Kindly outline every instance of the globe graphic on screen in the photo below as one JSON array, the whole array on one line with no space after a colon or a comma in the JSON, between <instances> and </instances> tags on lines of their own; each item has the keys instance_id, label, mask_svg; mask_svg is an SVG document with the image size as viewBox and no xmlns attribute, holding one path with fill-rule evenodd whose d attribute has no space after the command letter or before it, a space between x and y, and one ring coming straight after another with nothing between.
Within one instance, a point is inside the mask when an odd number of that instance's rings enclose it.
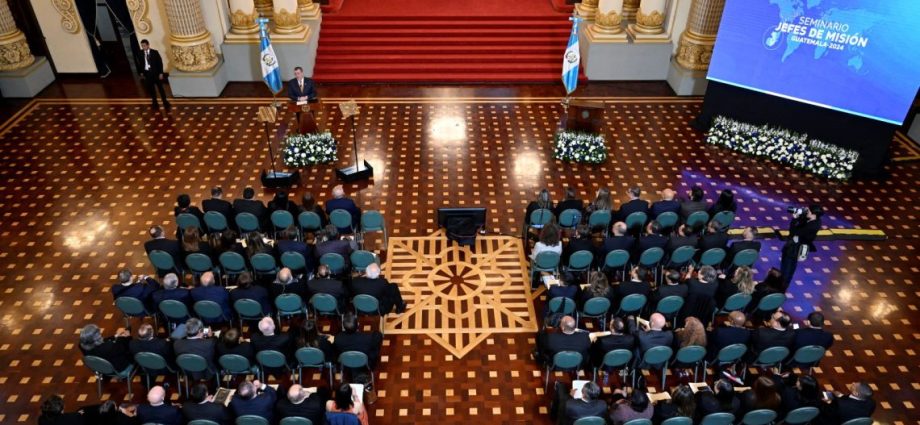
<instances>
[{"instance_id":1,"label":"globe graphic on screen","mask_svg":"<svg viewBox=\"0 0 920 425\"><path fill-rule=\"evenodd\" d=\"M764 47L769 50L775 50L780 46L782 38L780 31L775 31L775 27L771 26L765 31L763 41Z\"/></svg>"}]
</instances>

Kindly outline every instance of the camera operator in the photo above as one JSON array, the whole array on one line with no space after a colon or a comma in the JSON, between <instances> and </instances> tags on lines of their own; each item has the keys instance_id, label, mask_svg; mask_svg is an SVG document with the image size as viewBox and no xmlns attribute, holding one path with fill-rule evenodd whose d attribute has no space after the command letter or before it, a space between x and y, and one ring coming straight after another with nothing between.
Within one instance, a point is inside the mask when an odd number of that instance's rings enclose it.
<instances>
[{"instance_id":1,"label":"camera operator","mask_svg":"<svg viewBox=\"0 0 920 425\"><path fill-rule=\"evenodd\" d=\"M785 291L791 282L797 267L798 261L806 258L809 251L813 252L817 250L813 244L822 223L820 217L825 213L820 205L813 204L806 208L789 207L788 211L793 214L793 219L790 223L788 236L782 251L781 270L783 277L783 290Z\"/></svg>"}]
</instances>

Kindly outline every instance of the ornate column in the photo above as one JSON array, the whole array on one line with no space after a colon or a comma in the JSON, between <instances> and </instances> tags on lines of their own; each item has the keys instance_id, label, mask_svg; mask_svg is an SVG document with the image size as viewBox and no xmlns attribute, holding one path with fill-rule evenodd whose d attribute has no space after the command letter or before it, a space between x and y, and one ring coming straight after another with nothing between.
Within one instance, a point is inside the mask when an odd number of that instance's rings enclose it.
<instances>
[{"instance_id":1,"label":"ornate column","mask_svg":"<svg viewBox=\"0 0 920 425\"><path fill-rule=\"evenodd\" d=\"M170 31L171 59L176 68L181 71L194 72L210 70L217 65L218 60L210 34L206 27L200 8L200 0L165 0L168 24Z\"/></svg>"},{"instance_id":2,"label":"ornate column","mask_svg":"<svg viewBox=\"0 0 920 425\"><path fill-rule=\"evenodd\" d=\"M704 71L708 69L722 14L726 0L692 0L687 25L685 30L681 35L676 59L679 66L689 70Z\"/></svg>"},{"instance_id":3,"label":"ornate column","mask_svg":"<svg viewBox=\"0 0 920 425\"><path fill-rule=\"evenodd\" d=\"M272 18L273 14L273 4L272 0L255 0L254 2L256 10L260 16L268 18Z\"/></svg>"},{"instance_id":4,"label":"ornate column","mask_svg":"<svg viewBox=\"0 0 920 425\"><path fill-rule=\"evenodd\" d=\"M666 0L642 0L636 15L636 24L629 25L630 33L634 35L639 34L650 35L662 33L665 16L665 12Z\"/></svg>"},{"instance_id":5,"label":"ornate column","mask_svg":"<svg viewBox=\"0 0 920 425\"><path fill-rule=\"evenodd\" d=\"M321 13L320 7L311 0L298 0L298 7L300 16L302 20L310 20L317 19Z\"/></svg>"},{"instance_id":6,"label":"ornate column","mask_svg":"<svg viewBox=\"0 0 920 425\"><path fill-rule=\"evenodd\" d=\"M0 71L9 71L24 68L32 64L35 60L34 56L32 55L24 34L18 29L11 13L7 0L0 0Z\"/></svg>"},{"instance_id":7,"label":"ornate column","mask_svg":"<svg viewBox=\"0 0 920 425\"><path fill-rule=\"evenodd\" d=\"M600 0L595 18L595 22L588 27L587 32L588 38L592 41L626 41L626 36L621 25L623 20L622 14L624 0Z\"/></svg>"},{"instance_id":8,"label":"ornate column","mask_svg":"<svg viewBox=\"0 0 920 425\"><path fill-rule=\"evenodd\" d=\"M274 24L273 33L284 36L301 35L306 31L306 27L301 22L298 0L274 0L273 3L274 8L273 12L274 14L273 18Z\"/></svg>"},{"instance_id":9,"label":"ornate column","mask_svg":"<svg viewBox=\"0 0 920 425\"><path fill-rule=\"evenodd\" d=\"M638 11L640 0L624 0L623 10L622 14L624 19L630 21L635 21L637 11Z\"/></svg>"},{"instance_id":10,"label":"ornate column","mask_svg":"<svg viewBox=\"0 0 920 425\"><path fill-rule=\"evenodd\" d=\"M583 17L587 20L593 20L596 14L598 5L598 0L583 0L576 5L576 10L579 16Z\"/></svg>"},{"instance_id":11,"label":"ornate column","mask_svg":"<svg viewBox=\"0 0 920 425\"><path fill-rule=\"evenodd\" d=\"M229 6L231 21L230 33L238 35L245 35L258 34L258 26L255 21L258 16L258 12L253 0L229 0Z\"/></svg>"}]
</instances>

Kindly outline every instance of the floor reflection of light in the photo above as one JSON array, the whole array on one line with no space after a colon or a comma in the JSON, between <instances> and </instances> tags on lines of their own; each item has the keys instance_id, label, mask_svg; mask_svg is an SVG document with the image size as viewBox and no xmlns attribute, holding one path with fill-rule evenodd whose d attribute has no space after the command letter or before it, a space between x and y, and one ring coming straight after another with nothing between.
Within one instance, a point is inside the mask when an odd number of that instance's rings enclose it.
<instances>
[{"instance_id":1,"label":"floor reflection of light","mask_svg":"<svg viewBox=\"0 0 920 425\"><path fill-rule=\"evenodd\" d=\"M466 125L462 116L449 115L435 118L430 121L429 128L429 137L432 142L437 143L448 143L466 141Z\"/></svg>"},{"instance_id":2,"label":"floor reflection of light","mask_svg":"<svg viewBox=\"0 0 920 425\"><path fill-rule=\"evenodd\" d=\"M853 291L847 288L843 288L838 291L837 299L839 304L844 305L848 305L853 297Z\"/></svg>"},{"instance_id":3,"label":"floor reflection of light","mask_svg":"<svg viewBox=\"0 0 920 425\"><path fill-rule=\"evenodd\" d=\"M892 312L896 310L895 306L885 301L880 301L870 307L870 315L875 319L884 319Z\"/></svg>"},{"instance_id":4,"label":"floor reflection of light","mask_svg":"<svg viewBox=\"0 0 920 425\"><path fill-rule=\"evenodd\" d=\"M535 185L540 182L540 180L542 169L540 160L536 152L522 152L517 154L514 160L514 175L522 180L531 182Z\"/></svg>"},{"instance_id":5,"label":"floor reflection of light","mask_svg":"<svg viewBox=\"0 0 920 425\"><path fill-rule=\"evenodd\" d=\"M84 225L76 225L73 230L65 234L63 243L65 247L75 250L81 250L90 246L98 239L103 236L109 228L109 222L102 220L97 220Z\"/></svg>"}]
</instances>

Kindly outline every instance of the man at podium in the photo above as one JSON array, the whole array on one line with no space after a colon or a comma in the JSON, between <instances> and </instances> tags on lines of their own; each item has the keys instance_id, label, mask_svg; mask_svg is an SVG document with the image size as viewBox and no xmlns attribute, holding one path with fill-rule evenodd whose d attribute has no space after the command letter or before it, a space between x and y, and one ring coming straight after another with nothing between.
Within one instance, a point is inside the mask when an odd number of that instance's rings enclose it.
<instances>
[{"instance_id":1,"label":"man at podium","mask_svg":"<svg viewBox=\"0 0 920 425\"><path fill-rule=\"evenodd\" d=\"M289 82L288 93L289 97L292 102L307 102L316 100L317 96L314 84L312 80L313 79L305 78L302 67L295 67L294 72L295 78Z\"/></svg>"}]
</instances>

